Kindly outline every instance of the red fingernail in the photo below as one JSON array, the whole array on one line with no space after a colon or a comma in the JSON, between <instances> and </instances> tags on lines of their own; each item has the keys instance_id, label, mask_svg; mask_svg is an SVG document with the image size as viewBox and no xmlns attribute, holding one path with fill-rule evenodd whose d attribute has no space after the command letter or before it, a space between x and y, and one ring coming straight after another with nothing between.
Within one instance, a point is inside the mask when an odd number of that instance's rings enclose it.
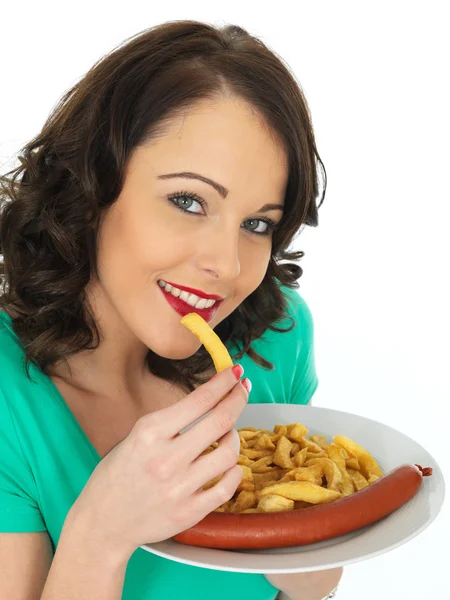
<instances>
[{"instance_id":1,"label":"red fingernail","mask_svg":"<svg viewBox=\"0 0 450 600\"><path fill-rule=\"evenodd\" d=\"M243 374L244 373L244 369L243 368L240 364L236 364L236 365L232 367L232 371L237 381L238 380L239 380Z\"/></svg>"},{"instance_id":2,"label":"red fingernail","mask_svg":"<svg viewBox=\"0 0 450 600\"><path fill-rule=\"evenodd\" d=\"M251 381L247 378L246 378L241 381L241 382L244 387L247 391L248 394L250 394L252 387Z\"/></svg>"}]
</instances>

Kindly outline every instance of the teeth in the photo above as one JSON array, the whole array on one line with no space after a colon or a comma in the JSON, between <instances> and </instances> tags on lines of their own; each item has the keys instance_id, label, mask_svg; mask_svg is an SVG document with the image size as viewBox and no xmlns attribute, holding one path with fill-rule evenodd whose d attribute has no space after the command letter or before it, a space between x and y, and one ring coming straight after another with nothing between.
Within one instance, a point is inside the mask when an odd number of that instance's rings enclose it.
<instances>
[{"instance_id":1,"label":"teeth","mask_svg":"<svg viewBox=\"0 0 450 600\"><path fill-rule=\"evenodd\" d=\"M207 299L200 299L198 303L196 304L196 308L200 309L204 309L206 307Z\"/></svg>"},{"instance_id":2,"label":"teeth","mask_svg":"<svg viewBox=\"0 0 450 600\"><path fill-rule=\"evenodd\" d=\"M168 292L177 297L181 298L185 302L194 308L201 309L209 308L213 306L217 301L210 299L199 298L196 294L189 294L188 292L179 290L179 289L161 280L157 283Z\"/></svg>"}]
</instances>

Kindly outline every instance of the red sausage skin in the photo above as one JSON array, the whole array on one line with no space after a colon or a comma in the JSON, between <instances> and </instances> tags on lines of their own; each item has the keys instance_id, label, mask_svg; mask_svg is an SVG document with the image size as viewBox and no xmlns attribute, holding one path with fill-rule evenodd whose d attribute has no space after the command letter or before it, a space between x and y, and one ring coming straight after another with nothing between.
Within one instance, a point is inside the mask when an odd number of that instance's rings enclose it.
<instances>
[{"instance_id":1,"label":"red sausage skin","mask_svg":"<svg viewBox=\"0 0 450 600\"><path fill-rule=\"evenodd\" d=\"M365 488L350 495L328 503L290 511L282 511L275 513L255 513L239 514L212 512L194 526L171 538L182 544L221 549L267 549L310 544L343 535L373 523L390 514L408 501L418 492L424 476L431 475L432 469L428 468L423 469L420 465L404 464L391 471Z\"/></svg>"}]
</instances>

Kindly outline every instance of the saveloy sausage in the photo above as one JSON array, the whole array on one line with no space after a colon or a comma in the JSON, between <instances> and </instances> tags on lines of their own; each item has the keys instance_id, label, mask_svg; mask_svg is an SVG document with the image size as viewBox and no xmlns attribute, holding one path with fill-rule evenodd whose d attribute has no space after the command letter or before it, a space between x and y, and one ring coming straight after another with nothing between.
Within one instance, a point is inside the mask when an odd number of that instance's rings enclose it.
<instances>
[{"instance_id":1,"label":"saveloy sausage","mask_svg":"<svg viewBox=\"0 0 450 600\"><path fill-rule=\"evenodd\" d=\"M390 514L408 501L418 492L424 476L432 475L432 468L423 468L419 465L405 464L394 469L366 487L350 495L331 502L306 508L279 512L237 514L221 512L212 512L194 526L176 535L172 539L183 544L212 548L227 549L267 549L310 544L346 534L373 523Z\"/></svg>"}]
</instances>

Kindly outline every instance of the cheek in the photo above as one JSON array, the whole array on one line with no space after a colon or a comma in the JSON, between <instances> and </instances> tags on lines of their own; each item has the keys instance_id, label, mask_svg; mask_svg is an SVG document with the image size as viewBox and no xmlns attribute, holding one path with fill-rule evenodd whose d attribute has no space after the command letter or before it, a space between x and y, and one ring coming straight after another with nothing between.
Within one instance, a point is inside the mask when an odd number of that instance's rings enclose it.
<instances>
[{"instance_id":1,"label":"cheek","mask_svg":"<svg viewBox=\"0 0 450 600\"><path fill-rule=\"evenodd\" d=\"M240 275L249 287L255 289L263 280L267 270L271 255L271 245L269 244L265 247L255 245L250 248L248 244L243 246L240 255L241 272Z\"/></svg>"},{"instance_id":2,"label":"cheek","mask_svg":"<svg viewBox=\"0 0 450 600\"><path fill-rule=\"evenodd\" d=\"M149 266L157 260L158 254L165 255L167 248L161 248L164 237L158 229L144 219L136 219L126 211L118 209L111 212L103 224L99 237L98 252L99 275L104 284L120 289L131 289L142 284L142 276L148 276Z\"/></svg>"}]
</instances>

